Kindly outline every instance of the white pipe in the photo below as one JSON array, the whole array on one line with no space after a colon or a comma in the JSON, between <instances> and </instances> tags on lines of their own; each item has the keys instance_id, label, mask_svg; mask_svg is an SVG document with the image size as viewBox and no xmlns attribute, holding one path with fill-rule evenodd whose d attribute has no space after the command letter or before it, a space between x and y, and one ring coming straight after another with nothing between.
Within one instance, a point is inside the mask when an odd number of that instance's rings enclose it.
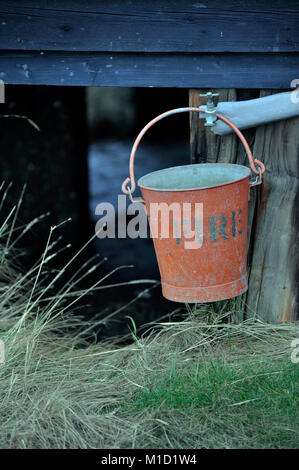
<instances>
[{"instance_id":1,"label":"white pipe","mask_svg":"<svg viewBox=\"0 0 299 470\"><path fill-rule=\"evenodd\" d=\"M256 99L244 101L228 102L220 102L217 106L217 112L230 120L240 129L253 127L270 122L293 117L299 115L299 94L298 89L291 92L285 92ZM214 126L210 128L213 133L220 135L228 134L233 131L230 127L220 120L217 120Z\"/></svg>"}]
</instances>

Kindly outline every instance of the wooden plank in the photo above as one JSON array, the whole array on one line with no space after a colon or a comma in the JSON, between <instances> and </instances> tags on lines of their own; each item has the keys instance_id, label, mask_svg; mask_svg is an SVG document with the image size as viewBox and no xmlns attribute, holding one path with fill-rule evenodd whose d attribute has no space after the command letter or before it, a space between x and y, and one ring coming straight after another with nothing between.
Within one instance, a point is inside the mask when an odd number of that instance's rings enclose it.
<instances>
[{"instance_id":1,"label":"wooden plank","mask_svg":"<svg viewBox=\"0 0 299 470\"><path fill-rule=\"evenodd\" d=\"M253 150L253 155L265 163L266 169L263 186L252 189L249 204L248 229L248 264L249 290L242 298L245 303L244 313L248 317L256 315L265 320L273 323L295 320L298 313L298 285L296 285L296 267L298 263L298 252L296 242L298 230L298 210L296 214L296 196L299 186L297 161L299 154L299 118L294 118L242 131ZM225 162L236 163L248 166L244 150L235 135L217 136L204 126L198 116L192 115L190 119L191 133L191 162ZM220 93L219 101L232 101L239 99L236 90L212 90ZM204 90L190 90L190 106L199 106L202 102L198 94ZM269 92L262 90L260 96L266 96ZM253 90L253 96L257 92Z\"/></svg>"},{"instance_id":2,"label":"wooden plank","mask_svg":"<svg viewBox=\"0 0 299 470\"><path fill-rule=\"evenodd\" d=\"M291 119L274 122L257 128L253 150L254 155L265 163L266 169L263 185L260 190L257 202L256 224L254 230L254 241L247 302L247 315L252 315L257 311L266 321L275 322L294 321L298 315L298 270L298 227L298 203L299 177L298 159L299 155L299 116ZM261 90L261 96L266 96L274 92L268 90Z\"/></svg>"},{"instance_id":3,"label":"wooden plank","mask_svg":"<svg viewBox=\"0 0 299 470\"><path fill-rule=\"evenodd\" d=\"M0 6L0 42L2 50L43 50L125 52L184 52L188 53L203 52L299 52L299 3L290 0L270 2L266 0L259 1L255 0L205 0L193 3L182 0L140 0L136 2L110 2L102 0L66 0L62 2L55 0L36 1L30 0L9 1L2 0Z\"/></svg>"},{"instance_id":4,"label":"wooden plank","mask_svg":"<svg viewBox=\"0 0 299 470\"><path fill-rule=\"evenodd\" d=\"M270 87L280 89L286 89L290 87L290 82L298 75L299 65L299 54L216 54L212 55L202 54L129 54L53 52L44 53L7 51L0 55L0 79L9 84L36 84L86 86L171 87L194 88L192 87L252 88Z\"/></svg>"}]
</instances>

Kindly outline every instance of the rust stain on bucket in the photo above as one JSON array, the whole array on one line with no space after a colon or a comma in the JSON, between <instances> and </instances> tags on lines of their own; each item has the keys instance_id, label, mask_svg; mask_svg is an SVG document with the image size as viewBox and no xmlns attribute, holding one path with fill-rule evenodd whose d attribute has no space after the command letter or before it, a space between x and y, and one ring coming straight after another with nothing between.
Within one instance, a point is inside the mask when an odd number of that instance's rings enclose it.
<instances>
[{"instance_id":1,"label":"rust stain on bucket","mask_svg":"<svg viewBox=\"0 0 299 470\"><path fill-rule=\"evenodd\" d=\"M132 199L132 194L135 190L134 161L136 150L143 136L152 125L165 117L182 112L205 112L199 108L189 107L170 110L156 117L143 128L135 140L130 157L130 177L123 182L122 189L133 201L144 203L148 217L161 276L163 295L171 301L197 303L210 302L235 297L245 292L248 288L246 267L247 261L247 233L248 201L250 197L250 187L261 183L265 167L258 159L254 160L246 139L231 121L219 114L215 115L232 128L244 146L255 181L250 181L250 169L244 166L229 164L207 164L187 165L160 170L144 176L138 181L143 198ZM153 215L152 207L156 209ZM192 241L190 235L195 236Z\"/></svg>"},{"instance_id":2,"label":"rust stain on bucket","mask_svg":"<svg viewBox=\"0 0 299 470\"><path fill-rule=\"evenodd\" d=\"M163 295L170 300L181 302L208 302L230 298L247 291L246 253L247 237L248 193L250 170L246 167L229 164L200 164L198 165L188 165L161 170L144 176L138 181L146 206L150 226L152 226L151 211L151 205L163 203L170 207L175 203L179 205L183 214L184 204L189 204L193 207L200 202L203 206L203 218L201 222L203 235L202 245L196 249L186 249L185 242L190 241L184 228L184 219L177 220L181 230L181 242L179 246L173 232L173 224L169 224L169 238L154 237L153 240L161 276ZM161 228L169 214L159 211L159 228ZM195 212L191 210L191 229L195 232ZM170 189L175 183L177 188ZM178 174L181 181L177 182ZM213 181L219 184L212 185Z\"/></svg>"}]
</instances>

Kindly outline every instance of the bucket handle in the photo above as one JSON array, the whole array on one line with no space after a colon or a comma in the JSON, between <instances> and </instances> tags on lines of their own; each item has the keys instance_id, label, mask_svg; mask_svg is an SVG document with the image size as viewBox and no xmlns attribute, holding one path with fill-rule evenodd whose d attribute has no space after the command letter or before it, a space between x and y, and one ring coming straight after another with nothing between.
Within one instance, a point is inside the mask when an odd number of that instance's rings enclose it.
<instances>
[{"instance_id":1,"label":"bucket handle","mask_svg":"<svg viewBox=\"0 0 299 470\"><path fill-rule=\"evenodd\" d=\"M186 107L182 108L178 108L170 110L159 115L150 121L139 133L133 145L130 156L129 171L130 176L126 178L122 185L122 190L124 194L129 195L131 202L144 202L142 198L137 198L133 199L132 195L136 188L134 173L134 162L135 156L139 143L146 132L157 122L164 118L174 114L193 111L196 112L205 113L205 111L196 107ZM263 163L256 159L254 159L248 143L241 132L230 120L219 114L216 114L217 118L221 120L231 127L232 129L240 139L245 149L251 169L256 176L255 180L250 182L250 186L260 185L262 181L262 176L265 171L265 167ZM127 186L130 182L131 187Z\"/></svg>"}]
</instances>

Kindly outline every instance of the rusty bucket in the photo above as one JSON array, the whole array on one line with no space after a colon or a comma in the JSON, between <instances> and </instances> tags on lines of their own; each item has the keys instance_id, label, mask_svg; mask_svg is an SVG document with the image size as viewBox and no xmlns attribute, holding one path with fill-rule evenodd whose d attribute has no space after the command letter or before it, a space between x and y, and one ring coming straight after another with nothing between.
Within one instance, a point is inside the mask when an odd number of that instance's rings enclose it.
<instances>
[{"instance_id":1,"label":"rusty bucket","mask_svg":"<svg viewBox=\"0 0 299 470\"><path fill-rule=\"evenodd\" d=\"M151 121L139 134L132 149L130 161L130 177L123 183L122 190L134 201L143 202L147 213L161 277L163 296L175 302L201 303L222 300L237 296L247 291L247 233L248 201L250 197L250 187L259 184L265 168L263 164L257 160L253 160L251 152L244 137L238 129L224 117L216 115L231 126L240 138L245 148L252 169L256 176L253 182L250 177L251 172L248 167L234 164L220 163L193 164L168 168L150 173L140 178L138 182L143 198L133 199L132 194L135 188L134 171L134 158L139 142L148 128L163 117L183 111L194 111L201 112L199 108L179 108L167 112ZM127 187L129 181L132 187Z\"/></svg>"}]
</instances>

